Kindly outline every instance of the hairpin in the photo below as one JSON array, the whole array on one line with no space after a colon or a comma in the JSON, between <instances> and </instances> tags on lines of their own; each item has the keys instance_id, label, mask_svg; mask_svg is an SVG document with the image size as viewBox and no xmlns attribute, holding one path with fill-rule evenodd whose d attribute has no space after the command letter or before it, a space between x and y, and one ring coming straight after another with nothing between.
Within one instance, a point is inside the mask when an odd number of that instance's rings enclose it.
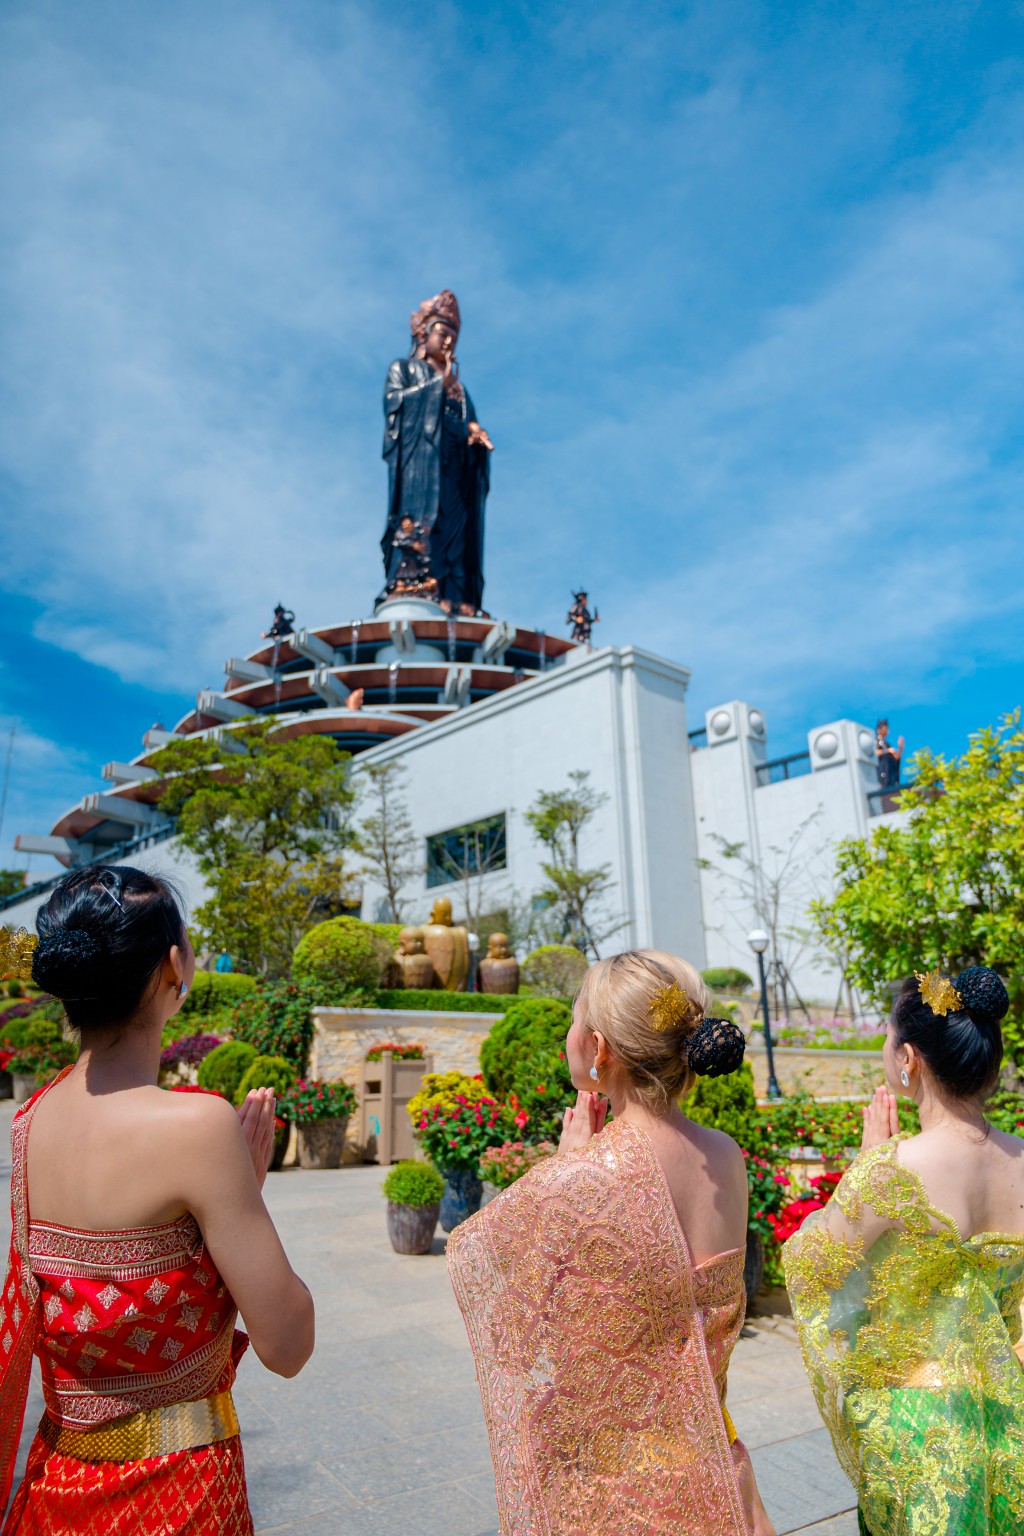
<instances>
[{"instance_id":1,"label":"hairpin","mask_svg":"<svg viewBox=\"0 0 1024 1536\"><path fill-rule=\"evenodd\" d=\"M121 911L124 912L124 906L112 886L106 884L106 877L108 876L116 882L119 878L110 870L102 870L98 877L98 882L101 888L110 898Z\"/></svg>"},{"instance_id":2,"label":"hairpin","mask_svg":"<svg viewBox=\"0 0 1024 1536\"><path fill-rule=\"evenodd\" d=\"M676 981L660 988L654 993L647 1012L652 1016L652 1028L659 1032L663 1032L681 1025L687 1018L690 1012L691 1004L684 989Z\"/></svg>"},{"instance_id":3,"label":"hairpin","mask_svg":"<svg viewBox=\"0 0 1024 1536\"><path fill-rule=\"evenodd\" d=\"M922 999L936 1015L944 1017L949 1013L959 1011L963 1005L962 998L950 979L942 974L937 968L925 973L915 973Z\"/></svg>"},{"instance_id":4,"label":"hairpin","mask_svg":"<svg viewBox=\"0 0 1024 1536\"><path fill-rule=\"evenodd\" d=\"M31 968L32 954L38 942L37 935L29 933L24 927L14 932L0 926L0 979L26 981L31 980Z\"/></svg>"}]
</instances>

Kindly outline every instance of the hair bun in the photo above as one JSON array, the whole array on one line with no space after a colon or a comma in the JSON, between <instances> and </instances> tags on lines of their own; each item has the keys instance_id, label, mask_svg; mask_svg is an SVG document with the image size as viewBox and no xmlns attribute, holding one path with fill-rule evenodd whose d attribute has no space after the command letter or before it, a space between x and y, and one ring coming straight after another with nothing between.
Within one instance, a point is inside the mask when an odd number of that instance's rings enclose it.
<instances>
[{"instance_id":1,"label":"hair bun","mask_svg":"<svg viewBox=\"0 0 1024 1536\"><path fill-rule=\"evenodd\" d=\"M743 1060L746 1042L742 1031L730 1021L713 1018L705 1018L689 1041L688 1056L690 1067L699 1076L715 1077L728 1074L738 1069Z\"/></svg>"},{"instance_id":2,"label":"hair bun","mask_svg":"<svg viewBox=\"0 0 1024 1536\"><path fill-rule=\"evenodd\" d=\"M33 953L32 970L33 979L43 990L60 999L80 995L82 987L91 985L89 973L104 953L104 946L97 937L83 929L64 928L40 939Z\"/></svg>"},{"instance_id":3,"label":"hair bun","mask_svg":"<svg viewBox=\"0 0 1024 1536\"><path fill-rule=\"evenodd\" d=\"M965 1009L976 1023L987 1024L996 1024L1007 1014L1010 1004L1009 995L1002 980L995 971L988 967L976 965L965 969L955 978L953 983Z\"/></svg>"}]
</instances>

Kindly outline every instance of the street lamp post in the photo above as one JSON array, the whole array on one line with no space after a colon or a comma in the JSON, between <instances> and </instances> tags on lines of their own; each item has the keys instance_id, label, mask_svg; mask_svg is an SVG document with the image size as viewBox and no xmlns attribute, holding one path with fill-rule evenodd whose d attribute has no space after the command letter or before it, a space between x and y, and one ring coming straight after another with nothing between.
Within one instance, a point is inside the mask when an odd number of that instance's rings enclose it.
<instances>
[{"instance_id":1,"label":"street lamp post","mask_svg":"<svg viewBox=\"0 0 1024 1536\"><path fill-rule=\"evenodd\" d=\"M769 943L769 936L764 930L755 929L748 936L748 943L757 956L764 1024L764 1034L768 1067L768 1082L767 1097L773 1100L783 1097L775 1074L773 1048L770 1023L768 995L764 956Z\"/></svg>"}]
</instances>

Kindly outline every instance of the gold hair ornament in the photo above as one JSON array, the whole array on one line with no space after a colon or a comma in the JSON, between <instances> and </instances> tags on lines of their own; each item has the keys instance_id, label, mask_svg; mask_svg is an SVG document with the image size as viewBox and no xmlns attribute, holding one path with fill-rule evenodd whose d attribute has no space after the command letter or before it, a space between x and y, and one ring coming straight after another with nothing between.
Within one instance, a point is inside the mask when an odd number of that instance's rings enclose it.
<instances>
[{"instance_id":1,"label":"gold hair ornament","mask_svg":"<svg viewBox=\"0 0 1024 1536\"><path fill-rule=\"evenodd\" d=\"M919 991L923 1000L936 1015L944 1017L949 1013L959 1011L963 1005L961 997L950 979L942 974L938 969L933 969L925 974L914 972L919 985Z\"/></svg>"},{"instance_id":2,"label":"gold hair ornament","mask_svg":"<svg viewBox=\"0 0 1024 1536\"><path fill-rule=\"evenodd\" d=\"M30 933L23 927L14 932L0 926L0 979L26 981L31 980L31 968L32 954L38 942L37 936Z\"/></svg>"},{"instance_id":3,"label":"gold hair ornament","mask_svg":"<svg viewBox=\"0 0 1024 1536\"><path fill-rule=\"evenodd\" d=\"M660 1033L681 1025L688 1019L692 1007L685 991L675 981L658 989L653 995L648 1010L652 1020L651 1027Z\"/></svg>"}]
</instances>

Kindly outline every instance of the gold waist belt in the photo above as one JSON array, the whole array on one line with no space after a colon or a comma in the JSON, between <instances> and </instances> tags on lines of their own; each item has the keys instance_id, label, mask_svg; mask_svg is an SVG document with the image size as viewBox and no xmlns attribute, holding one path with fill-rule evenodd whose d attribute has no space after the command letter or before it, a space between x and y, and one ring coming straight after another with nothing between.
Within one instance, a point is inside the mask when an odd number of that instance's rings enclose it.
<instances>
[{"instance_id":1,"label":"gold waist belt","mask_svg":"<svg viewBox=\"0 0 1024 1536\"><path fill-rule=\"evenodd\" d=\"M84 1431L63 1427L44 1414L38 1433L50 1450L84 1462L126 1462L146 1459L202 1447L234 1437L239 1433L239 1425L230 1390L200 1400L174 1404L138 1412L94 1430Z\"/></svg>"}]
</instances>

